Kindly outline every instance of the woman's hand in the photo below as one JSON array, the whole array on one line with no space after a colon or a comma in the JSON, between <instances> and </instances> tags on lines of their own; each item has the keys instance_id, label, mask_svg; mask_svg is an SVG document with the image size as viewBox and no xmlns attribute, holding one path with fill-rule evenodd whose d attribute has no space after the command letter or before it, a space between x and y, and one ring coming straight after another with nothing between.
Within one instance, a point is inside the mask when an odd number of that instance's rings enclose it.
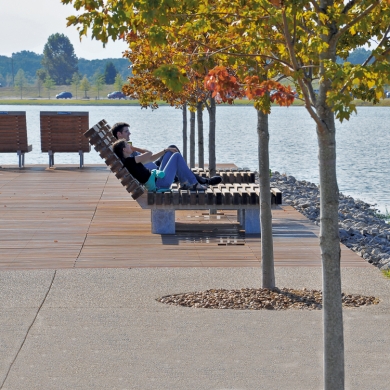
<instances>
[{"instance_id":1,"label":"woman's hand","mask_svg":"<svg viewBox=\"0 0 390 390\"><path fill-rule=\"evenodd\" d=\"M170 151L170 152L174 153L178 152L177 148L171 147L169 147L163 150L166 152Z\"/></svg>"},{"instance_id":2,"label":"woman's hand","mask_svg":"<svg viewBox=\"0 0 390 390\"><path fill-rule=\"evenodd\" d=\"M152 155L151 157L151 161L154 161L162 156L167 152L170 152L175 153L179 151L174 147L169 147L157 153Z\"/></svg>"}]
</instances>

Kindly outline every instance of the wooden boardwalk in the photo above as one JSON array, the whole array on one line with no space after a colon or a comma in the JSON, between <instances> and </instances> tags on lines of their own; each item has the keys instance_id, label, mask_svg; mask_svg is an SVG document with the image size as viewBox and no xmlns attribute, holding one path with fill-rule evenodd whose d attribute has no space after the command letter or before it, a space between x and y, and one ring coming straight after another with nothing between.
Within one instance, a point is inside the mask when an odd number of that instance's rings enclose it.
<instances>
[{"instance_id":1,"label":"wooden boardwalk","mask_svg":"<svg viewBox=\"0 0 390 390\"><path fill-rule=\"evenodd\" d=\"M48 168L44 166L34 166L23 169L8 167L0 169L0 270L39 269L134 267L260 267L260 236L249 236L239 229L234 210L211 216L193 211L177 211L176 236L151 235L150 210L142 210L105 166L95 165L80 169L75 166ZM274 253L276 266L321 266L318 232L318 228L290 206L284 206L273 210L274 224ZM371 267L368 263L342 244L342 266L355 267Z\"/></svg>"}]
</instances>

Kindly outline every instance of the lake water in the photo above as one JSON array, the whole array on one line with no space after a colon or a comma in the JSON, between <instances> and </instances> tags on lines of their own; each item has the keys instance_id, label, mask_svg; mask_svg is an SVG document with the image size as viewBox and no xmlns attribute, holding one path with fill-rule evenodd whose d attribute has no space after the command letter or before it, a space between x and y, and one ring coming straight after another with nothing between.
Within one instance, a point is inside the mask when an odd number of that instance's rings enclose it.
<instances>
[{"instance_id":1,"label":"lake water","mask_svg":"<svg viewBox=\"0 0 390 390\"><path fill-rule=\"evenodd\" d=\"M390 117L390 109L385 107L358 107L358 115L353 116L349 122L337 123L337 169L339 188L341 192L374 204L383 212L390 203L389 129ZM118 121L124 121L131 124L131 139L135 145L148 148L153 151L158 151L169 144L182 145L182 111L164 106L154 111L142 109L136 106L123 107L105 106L76 107L72 106L13 106L1 105L0 111L26 111L29 143L33 145L33 151L25 155L25 164L48 164L48 155L40 151L39 111L88 111L90 127L104 118L111 125ZM318 148L314 122L303 107L293 107L287 108L273 107L269 120L270 132L270 169L293 176L300 180L307 180L318 184L319 180L317 152ZM258 170L257 117L255 109L250 106L217 106L216 154L217 163L232 162L239 166ZM57 153L55 159L56 164L79 164L79 154ZM92 147L92 151L84 156L85 164L101 164L102 160ZM12 154L0 154L0 165L17 164L17 156ZM204 118L205 163L207 163L208 131L208 115L205 111Z\"/></svg>"}]
</instances>

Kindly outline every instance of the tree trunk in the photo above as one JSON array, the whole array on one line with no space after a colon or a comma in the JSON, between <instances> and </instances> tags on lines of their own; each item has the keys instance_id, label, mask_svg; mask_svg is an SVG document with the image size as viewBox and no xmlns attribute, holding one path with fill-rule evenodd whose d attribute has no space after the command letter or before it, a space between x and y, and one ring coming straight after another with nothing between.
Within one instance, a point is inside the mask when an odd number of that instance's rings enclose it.
<instances>
[{"instance_id":1,"label":"tree trunk","mask_svg":"<svg viewBox=\"0 0 390 390\"><path fill-rule=\"evenodd\" d=\"M195 166L195 112L191 111L190 112L190 168L194 168Z\"/></svg>"},{"instance_id":2,"label":"tree trunk","mask_svg":"<svg viewBox=\"0 0 390 390\"><path fill-rule=\"evenodd\" d=\"M210 177L215 175L216 173L216 155L215 142L216 120L216 108L215 99L211 97L210 100L210 106L208 110L209 114L209 171Z\"/></svg>"},{"instance_id":3,"label":"tree trunk","mask_svg":"<svg viewBox=\"0 0 390 390\"><path fill-rule=\"evenodd\" d=\"M183 112L183 142L182 155L185 161L187 162L187 105L185 104L184 103L182 108Z\"/></svg>"},{"instance_id":4,"label":"tree trunk","mask_svg":"<svg viewBox=\"0 0 390 390\"><path fill-rule=\"evenodd\" d=\"M198 167L203 168L204 168L204 147L203 126L203 104L202 102L198 102L197 107L197 118L198 138Z\"/></svg>"},{"instance_id":5,"label":"tree trunk","mask_svg":"<svg viewBox=\"0 0 390 390\"><path fill-rule=\"evenodd\" d=\"M338 389L344 389L344 351L342 305L341 296L340 247L338 220L338 212L339 194L336 175L336 149L334 115L329 108L320 116L326 125L327 129L317 127L319 150L320 190L320 242L323 276L323 311L324 333L324 374L325 390Z\"/></svg>"},{"instance_id":6,"label":"tree trunk","mask_svg":"<svg viewBox=\"0 0 390 390\"><path fill-rule=\"evenodd\" d=\"M271 201L270 190L269 157L269 138L268 115L263 113L261 110L257 110L258 122L257 126L258 138L259 171L260 187L260 212L261 234L262 282L262 287L271 289L275 287L274 261L273 248L272 223Z\"/></svg>"},{"instance_id":7,"label":"tree trunk","mask_svg":"<svg viewBox=\"0 0 390 390\"><path fill-rule=\"evenodd\" d=\"M316 111L320 120L317 123L317 134L319 149L320 203L320 245L322 261L323 287L323 313L324 335L324 390L331 390L335 389L343 390L345 373L344 368L344 348L342 302L341 297L341 280L340 259L341 255L339 234L338 219L339 194L336 171L336 131L334 114L326 100L328 93L332 89L331 81L325 74L323 62L320 62L320 79L319 92L316 104ZM328 49L320 54L320 61L329 60L336 63L336 41L330 42L329 36L323 35L322 39L330 44ZM323 5L326 9L327 4L326 0Z\"/></svg>"}]
</instances>

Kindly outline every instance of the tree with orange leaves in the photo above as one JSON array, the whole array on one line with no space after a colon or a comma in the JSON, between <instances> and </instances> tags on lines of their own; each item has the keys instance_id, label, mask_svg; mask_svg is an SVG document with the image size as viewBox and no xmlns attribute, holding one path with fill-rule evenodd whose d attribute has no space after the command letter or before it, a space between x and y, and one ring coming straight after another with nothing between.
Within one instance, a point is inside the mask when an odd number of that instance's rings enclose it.
<instances>
[{"instance_id":1,"label":"tree with orange leaves","mask_svg":"<svg viewBox=\"0 0 390 390\"><path fill-rule=\"evenodd\" d=\"M132 62L133 77L128 79L128 84L123 87L125 94L138 98L142 107L158 108L158 101L162 100L177 108L183 109L183 115L186 115L186 107L189 107L191 117L190 124L190 166L195 167L195 112L198 111L198 140L199 166L204 167L202 111L204 105L208 105L207 101L211 94L203 85L203 79L200 73L201 69L200 65L197 70L190 66L189 59L194 49L189 46L183 49L176 43L159 47L151 46L148 37L148 30L140 34L128 33L127 38L131 50L127 50L124 55ZM186 123L183 119L183 156L187 161L187 144ZM209 146L209 155L215 155L215 146L212 142Z\"/></svg>"}]
</instances>

